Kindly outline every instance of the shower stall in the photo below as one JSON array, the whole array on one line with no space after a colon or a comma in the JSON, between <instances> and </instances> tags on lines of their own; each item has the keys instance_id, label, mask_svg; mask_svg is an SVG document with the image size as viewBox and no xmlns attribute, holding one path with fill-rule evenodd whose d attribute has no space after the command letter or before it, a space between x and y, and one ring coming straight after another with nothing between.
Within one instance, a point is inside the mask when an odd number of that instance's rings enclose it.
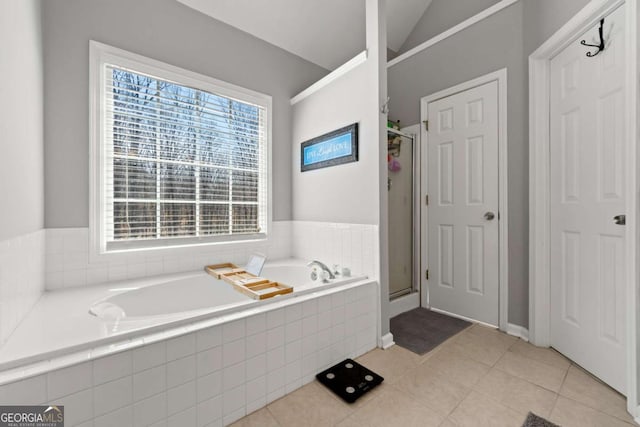
<instances>
[{"instance_id":1,"label":"shower stall","mask_svg":"<svg viewBox=\"0 0 640 427\"><path fill-rule=\"evenodd\" d=\"M388 168L388 207L389 259L389 296L392 303L401 299L405 300L404 307L410 309L419 306L420 278L419 274L420 264L420 226L419 185L420 181L419 146L416 142L416 137L410 129L400 130L387 128L388 150L387 154ZM407 306L408 299L415 301ZM392 307L392 312L405 310L399 308L394 311ZM416 128L415 134L420 133Z\"/></svg>"}]
</instances>

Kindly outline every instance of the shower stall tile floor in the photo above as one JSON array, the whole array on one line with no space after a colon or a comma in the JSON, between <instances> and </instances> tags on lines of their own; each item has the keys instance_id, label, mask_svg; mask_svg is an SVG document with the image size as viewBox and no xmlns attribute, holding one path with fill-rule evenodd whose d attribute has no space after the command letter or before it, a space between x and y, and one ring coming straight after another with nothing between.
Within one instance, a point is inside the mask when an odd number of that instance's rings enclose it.
<instances>
[{"instance_id":1,"label":"shower stall tile floor","mask_svg":"<svg viewBox=\"0 0 640 427\"><path fill-rule=\"evenodd\" d=\"M419 356L396 345L387 350L376 349L355 360L384 377L384 383L353 404L345 403L316 381L312 382L236 422L234 426L288 427L309 426L334 426L345 427L368 426L444 426L507 426L520 427L530 411L564 427L607 426L627 427L636 425L626 411L625 398L552 349L538 348L519 339L480 325L474 325L451 338L425 355Z\"/></svg>"}]
</instances>

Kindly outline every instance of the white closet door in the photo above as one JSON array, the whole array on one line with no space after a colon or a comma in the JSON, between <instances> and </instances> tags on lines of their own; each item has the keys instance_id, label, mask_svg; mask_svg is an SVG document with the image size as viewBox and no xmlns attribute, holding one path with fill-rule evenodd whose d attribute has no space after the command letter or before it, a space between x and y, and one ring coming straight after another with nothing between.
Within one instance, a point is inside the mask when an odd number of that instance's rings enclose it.
<instances>
[{"instance_id":1,"label":"white closet door","mask_svg":"<svg viewBox=\"0 0 640 427\"><path fill-rule=\"evenodd\" d=\"M605 19L606 50L594 57L587 57L586 52L595 50L578 43L581 38L596 45L599 39L597 26L574 42L551 61L550 168L550 217L551 221L550 300L551 316L550 323L551 345L622 393L626 391L625 368L625 227L614 222L614 217L625 213L625 136L624 11L620 8Z\"/></svg>"},{"instance_id":2,"label":"white closet door","mask_svg":"<svg viewBox=\"0 0 640 427\"><path fill-rule=\"evenodd\" d=\"M428 104L429 131L428 136L428 192L430 200L428 210L429 305L434 308L493 325L498 325L499 315L498 138L498 83L494 81Z\"/></svg>"}]
</instances>

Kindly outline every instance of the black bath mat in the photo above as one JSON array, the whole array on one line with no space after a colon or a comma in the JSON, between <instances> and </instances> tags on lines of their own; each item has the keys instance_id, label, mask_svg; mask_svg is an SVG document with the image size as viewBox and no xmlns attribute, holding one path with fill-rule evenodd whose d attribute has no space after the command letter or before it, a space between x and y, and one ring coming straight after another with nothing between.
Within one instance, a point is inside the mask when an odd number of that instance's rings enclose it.
<instances>
[{"instance_id":1,"label":"black bath mat","mask_svg":"<svg viewBox=\"0 0 640 427\"><path fill-rule=\"evenodd\" d=\"M324 385L348 403L353 403L360 397L378 385L383 382L384 378L356 362L351 359L345 359L345 360L316 375L317 380Z\"/></svg>"},{"instance_id":2,"label":"black bath mat","mask_svg":"<svg viewBox=\"0 0 640 427\"><path fill-rule=\"evenodd\" d=\"M452 336L471 325L471 323L460 319L455 318L423 308L418 308L404 313L390 319L390 329L394 339L395 343L417 354L422 355L431 350Z\"/></svg>"},{"instance_id":3,"label":"black bath mat","mask_svg":"<svg viewBox=\"0 0 640 427\"><path fill-rule=\"evenodd\" d=\"M522 427L561 427L531 412L529 412L526 419L522 425Z\"/></svg>"}]
</instances>

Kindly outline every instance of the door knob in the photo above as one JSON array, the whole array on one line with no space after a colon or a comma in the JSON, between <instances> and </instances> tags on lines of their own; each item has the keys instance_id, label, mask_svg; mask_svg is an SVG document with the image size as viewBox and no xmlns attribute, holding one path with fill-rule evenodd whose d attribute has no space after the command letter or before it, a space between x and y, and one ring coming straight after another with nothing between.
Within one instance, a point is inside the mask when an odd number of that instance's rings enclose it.
<instances>
[{"instance_id":1,"label":"door knob","mask_svg":"<svg viewBox=\"0 0 640 427\"><path fill-rule=\"evenodd\" d=\"M622 214L614 217L614 223L617 225L626 225L626 215Z\"/></svg>"},{"instance_id":2,"label":"door knob","mask_svg":"<svg viewBox=\"0 0 640 427\"><path fill-rule=\"evenodd\" d=\"M484 214L484 218L489 221L493 220L495 218L495 214L492 212L487 212Z\"/></svg>"}]
</instances>

